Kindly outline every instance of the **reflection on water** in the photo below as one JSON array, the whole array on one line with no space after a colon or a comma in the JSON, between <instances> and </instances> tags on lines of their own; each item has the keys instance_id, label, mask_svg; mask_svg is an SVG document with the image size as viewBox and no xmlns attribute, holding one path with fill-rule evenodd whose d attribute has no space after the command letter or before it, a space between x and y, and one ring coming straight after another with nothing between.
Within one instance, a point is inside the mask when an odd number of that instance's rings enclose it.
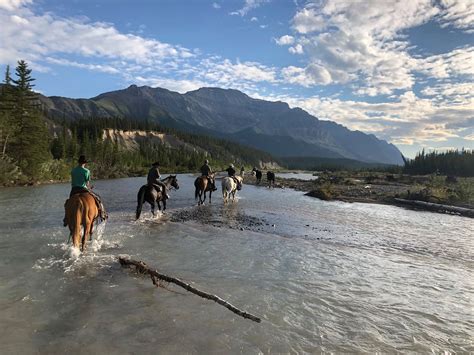
<instances>
[{"instance_id":1,"label":"reflection on water","mask_svg":"<svg viewBox=\"0 0 474 355\"><path fill-rule=\"evenodd\" d=\"M291 190L270 190L263 187L244 186L236 203L224 206L218 190L211 205L195 207L192 176L180 175L180 190L172 192L167 212L154 220L147 204L140 220L134 221L136 193L144 181L140 178L100 181L95 184L111 214L105 230L78 260L68 258L67 230L61 226L64 199L70 190L68 185L1 189L0 194L0 337L3 353L113 352L208 353L351 352L473 352L474 319L473 304L473 219L406 210L389 206L318 201ZM250 322L211 302L190 294L182 295L154 288L149 279L137 277L118 265L116 257L123 254L144 261L163 272L184 279L209 292L217 294L239 307L263 318L262 324Z\"/></svg>"}]
</instances>

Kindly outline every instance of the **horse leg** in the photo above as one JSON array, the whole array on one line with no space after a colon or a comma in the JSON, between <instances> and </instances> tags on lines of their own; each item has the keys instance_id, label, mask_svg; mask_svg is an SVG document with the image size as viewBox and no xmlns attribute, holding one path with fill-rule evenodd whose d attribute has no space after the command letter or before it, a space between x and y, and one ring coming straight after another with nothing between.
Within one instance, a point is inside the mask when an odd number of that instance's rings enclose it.
<instances>
[{"instance_id":1,"label":"horse leg","mask_svg":"<svg viewBox=\"0 0 474 355\"><path fill-rule=\"evenodd\" d=\"M81 245L81 250L83 253L86 248L86 243L88 239L90 226L89 225L90 222L87 220L87 216L84 224L83 225L83 233Z\"/></svg>"},{"instance_id":2,"label":"horse leg","mask_svg":"<svg viewBox=\"0 0 474 355\"><path fill-rule=\"evenodd\" d=\"M94 220L95 219L92 219L90 225L89 233L89 237L88 240L91 241L92 241L93 232Z\"/></svg>"},{"instance_id":3,"label":"horse leg","mask_svg":"<svg viewBox=\"0 0 474 355\"><path fill-rule=\"evenodd\" d=\"M165 199L162 201L163 205L163 213L166 209L166 199Z\"/></svg>"},{"instance_id":4,"label":"horse leg","mask_svg":"<svg viewBox=\"0 0 474 355\"><path fill-rule=\"evenodd\" d=\"M151 208L152 214L155 218L155 201L152 201L151 206L152 210Z\"/></svg>"},{"instance_id":5,"label":"horse leg","mask_svg":"<svg viewBox=\"0 0 474 355\"><path fill-rule=\"evenodd\" d=\"M212 189L210 192L209 190L209 204L211 204L212 200L211 202L212 193Z\"/></svg>"}]
</instances>

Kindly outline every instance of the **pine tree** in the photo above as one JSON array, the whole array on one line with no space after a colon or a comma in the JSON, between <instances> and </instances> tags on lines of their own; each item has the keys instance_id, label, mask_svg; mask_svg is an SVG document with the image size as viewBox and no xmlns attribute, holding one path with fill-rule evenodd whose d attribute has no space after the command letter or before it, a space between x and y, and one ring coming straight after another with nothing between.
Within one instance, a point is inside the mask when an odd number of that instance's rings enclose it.
<instances>
[{"instance_id":1,"label":"pine tree","mask_svg":"<svg viewBox=\"0 0 474 355\"><path fill-rule=\"evenodd\" d=\"M31 76L31 71L25 61L20 60L16 69L17 80L11 80L15 85L15 89L13 92L13 116L18 127L18 129L12 149L12 155L18 162L23 172L33 178L37 178L41 165L50 158L49 145L49 134L43 117L39 109L38 100L36 95L32 90L33 85L31 83L35 80Z\"/></svg>"},{"instance_id":2,"label":"pine tree","mask_svg":"<svg viewBox=\"0 0 474 355\"><path fill-rule=\"evenodd\" d=\"M10 68L8 64L5 73L4 84L1 89L0 94L0 134L1 152L1 156L4 157L7 153L7 149L9 145L13 142L13 139L17 132L19 127L14 117L13 111L14 105L14 91L15 89L12 85L12 80L10 74Z\"/></svg>"}]
</instances>

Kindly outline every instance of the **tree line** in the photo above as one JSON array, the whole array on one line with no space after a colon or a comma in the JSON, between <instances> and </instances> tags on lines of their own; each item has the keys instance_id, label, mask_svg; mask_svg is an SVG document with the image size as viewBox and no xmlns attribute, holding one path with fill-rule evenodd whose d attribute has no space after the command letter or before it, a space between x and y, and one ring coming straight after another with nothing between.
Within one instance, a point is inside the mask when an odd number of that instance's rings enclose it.
<instances>
[{"instance_id":1,"label":"tree line","mask_svg":"<svg viewBox=\"0 0 474 355\"><path fill-rule=\"evenodd\" d=\"M232 142L206 136L180 132L173 129L161 126L156 122L145 120L141 121L117 117L89 117L76 120L67 120L47 116L47 112L43 110L37 96L33 91L34 83L30 69L25 61L19 61L15 71L16 79L11 78L10 66L6 67L5 76L0 92L0 185L51 180L68 180L71 167L75 165L78 157L83 154L91 161L90 168L95 178L108 178L143 175L153 161L160 161L163 171L175 172L198 171L205 159L209 159L214 169L223 169L230 163L248 168L259 165L260 161L276 161L270 154ZM104 129L157 131L170 134L187 144L183 147L176 148L150 140L141 140L137 149L131 150L109 139L104 139L103 134Z\"/></svg>"},{"instance_id":2,"label":"tree line","mask_svg":"<svg viewBox=\"0 0 474 355\"><path fill-rule=\"evenodd\" d=\"M410 174L418 174L420 175L438 173L443 175L447 175L467 177L474 177L474 151L466 149L458 150L454 150L443 152L434 151L427 153L423 150L418 153L414 159L404 159L405 163L404 172Z\"/></svg>"}]
</instances>

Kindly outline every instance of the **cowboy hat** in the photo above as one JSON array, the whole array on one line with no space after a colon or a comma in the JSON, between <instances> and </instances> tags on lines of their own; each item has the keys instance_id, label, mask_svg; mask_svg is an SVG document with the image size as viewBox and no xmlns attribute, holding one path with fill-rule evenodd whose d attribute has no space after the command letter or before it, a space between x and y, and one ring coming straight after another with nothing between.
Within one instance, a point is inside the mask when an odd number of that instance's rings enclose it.
<instances>
[{"instance_id":1,"label":"cowboy hat","mask_svg":"<svg viewBox=\"0 0 474 355\"><path fill-rule=\"evenodd\" d=\"M84 164L89 162L87 161L85 155L81 155L78 160L79 165L80 164Z\"/></svg>"}]
</instances>

